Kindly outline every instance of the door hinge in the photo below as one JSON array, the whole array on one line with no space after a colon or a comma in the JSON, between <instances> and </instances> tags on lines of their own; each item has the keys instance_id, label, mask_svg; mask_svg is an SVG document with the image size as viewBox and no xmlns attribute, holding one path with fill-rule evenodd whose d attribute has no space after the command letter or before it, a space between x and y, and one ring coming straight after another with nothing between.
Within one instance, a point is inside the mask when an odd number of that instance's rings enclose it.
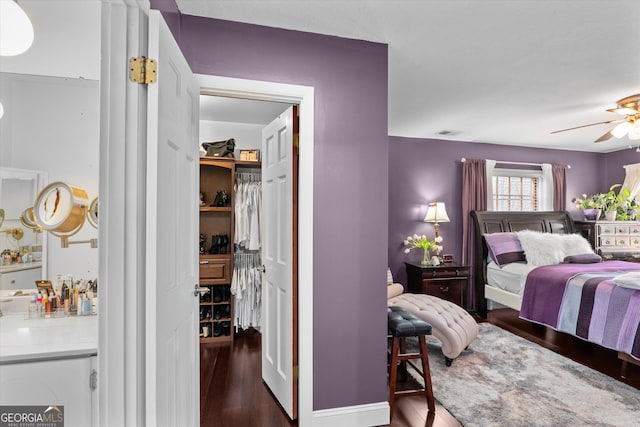
<instances>
[{"instance_id":1,"label":"door hinge","mask_svg":"<svg viewBox=\"0 0 640 427\"><path fill-rule=\"evenodd\" d=\"M93 369L92 368L90 375L90 389L94 392L97 388L98 375L97 370Z\"/></svg>"},{"instance_id":2,"label":"door hinge","mask_svg":"<svg viewBox=\"0 0 640 427\"><path fill-rule=\"evenodd\" d=\"M153 59L143 57L134 57L130 59L130 79L135 82L143 84L155 83L157 78L156 71L156 61Z\"/></svg>"},{"instance_id":3,"label":"door hinge","mask_svg":"<svg viewBox=\"0 0 640 427\"><path fill-rule=\"evenodd\" d=\"M294 365L292 368L292 376L294 381L297 381L299 378L299 367L298 365Z\"/></svg>"}]
</instances>

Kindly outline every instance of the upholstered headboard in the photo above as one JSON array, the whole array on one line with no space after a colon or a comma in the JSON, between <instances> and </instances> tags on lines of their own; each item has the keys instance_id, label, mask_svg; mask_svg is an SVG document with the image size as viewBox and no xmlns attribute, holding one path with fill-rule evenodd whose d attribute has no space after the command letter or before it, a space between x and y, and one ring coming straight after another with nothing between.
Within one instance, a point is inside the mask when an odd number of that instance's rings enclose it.
<instances>
[{"instance_id":1,"label":"upholstered headboard","mask_svg":"<svg viewBox=\"0 0 640 427\"><path fill-rule=\"evenodd\" d=\"M551 233L575 233L573 222L568 212L562 211L528 212L471 211L471 215L474 221L476 254L474 264L477 305L478 314L485 318L487 313L484 288L487 281L487 269L486 262L488 254L488 250L483 237L484 234L504 232L513 232L527 229L537 231Z\"/></svg>"}]
</instances>

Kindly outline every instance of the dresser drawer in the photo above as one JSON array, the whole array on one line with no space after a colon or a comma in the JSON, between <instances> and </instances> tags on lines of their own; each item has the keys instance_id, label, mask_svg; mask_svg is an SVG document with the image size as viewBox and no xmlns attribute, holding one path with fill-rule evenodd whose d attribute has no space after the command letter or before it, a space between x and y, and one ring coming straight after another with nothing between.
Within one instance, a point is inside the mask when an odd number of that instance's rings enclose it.
<instances>
[{"instance_id":1,"label":"dresser drawer","mask_svg":"<svg viewBox=\"0 0 640 427\"><path fill-rule=\"evenodd\" d=\"M602 235L603 234L615 234L616 228L614 225L598 225L598 234Z\"/></svg>"},{"instance_id":2,"label":"dresser drawer","mask_svg":"<svg viewBox=\"0 0 640 427\"><path fill-rule=\"evenodd\" d=\"M431 280L423 280L423 287L424 293L452 302L461 306L463 305L463 290L466 286L466 279L457 280L453 279L445 280L429 279Z\"/></svg>"},{"instance_id":3,"label":"dresser drawer","mask_svg":"<svg viewBox=\"0 0 640 427\"><path fill-rule=\"evenodd\" d=\"M616 228L616 234L629 234L629 226L627 225L617 225Z\"/></svg>"},{"instance_id":4,"label":"dresser drawer","mask_svg":"<svg viewBox=\"0 0 640 427\"><path fill-rule=\"evenodd\" d=\"M619 236L615 238L615 245L618 247L625 247L629 246L629 237L627 236Z\"/></svg>"},{"instance_id":5,"label":"dresser drawer","mask_svg":"<svg viewBox=\"0 0 640 427\"><path fill-rule=\"evenodd\" d=\"M616 245L616 241L615 237L611 236L602 236L600 237L599 238L599 246L610 247L612 247Z\"/></svg>"},{"instance_id":6,"label":"dresser drawer","mask_svg":"<svg viewBox=\"0 0 640 427\"><path fill-rule=\"evenodd\" d=\"M433 278L441 278L464 277L468 277L469 273L469 269L465 267L460 267L456 268L452 267L450 268L446 268L434 269L423 271L422 275L424 279Z\"/></svg>"},{"instance_id":7,"label":"dresser drawer","mask_svg":"<svg viewBox=\"0 0 640 427\"><path fill-rule=\"evenodd\" d=\"M230 258L202 258L201 256L200 261L199 272L201 280L206 280L206 283L210 284L225 283L230 283L231 278L230 263Z\"/></svg>"}]
</instances>

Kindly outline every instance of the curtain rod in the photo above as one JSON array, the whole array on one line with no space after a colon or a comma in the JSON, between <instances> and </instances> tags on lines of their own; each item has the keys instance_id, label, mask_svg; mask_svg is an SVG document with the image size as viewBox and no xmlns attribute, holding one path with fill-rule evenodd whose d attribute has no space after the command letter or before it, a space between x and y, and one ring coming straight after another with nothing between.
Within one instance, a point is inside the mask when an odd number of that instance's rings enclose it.
<instances>
[{"instance_id":1,"label":"curtain rod","mask_svg":"<svg viewBox=\"0 0 640 427\"><path fill-rule=\"evenodd\" d=\"M496 163L507 164L519 165L534 166L542 166L542 164L540 163L517 162L513 161L504 161L496 160ZM460 161L465 163L466 159L467 158L462 157ZM571 169L571 165L566 165L568 169Z\"/></svg>"}]
</instances>

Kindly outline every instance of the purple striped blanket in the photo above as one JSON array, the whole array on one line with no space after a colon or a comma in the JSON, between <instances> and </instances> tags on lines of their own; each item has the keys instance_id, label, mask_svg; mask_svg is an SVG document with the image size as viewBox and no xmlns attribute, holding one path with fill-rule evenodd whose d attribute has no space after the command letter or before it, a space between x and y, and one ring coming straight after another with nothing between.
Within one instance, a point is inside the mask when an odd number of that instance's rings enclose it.
<instances>
[{"instance_id":1,"label":"purple striped blanket","mask_svg":"<svg viewBox=\"0 0 640 427\"><path fill-rule=\"evenodd\" d=\"M612 280L616 275L640 270L640 264L621 261L609 261L595 264L563 264L538 267L529 273L524 288L520 317L526 320L546 325L556 330L570 334L611 349L624 352L640 360L640 290L619 287Z\"/></svg>"}]
</instances>

